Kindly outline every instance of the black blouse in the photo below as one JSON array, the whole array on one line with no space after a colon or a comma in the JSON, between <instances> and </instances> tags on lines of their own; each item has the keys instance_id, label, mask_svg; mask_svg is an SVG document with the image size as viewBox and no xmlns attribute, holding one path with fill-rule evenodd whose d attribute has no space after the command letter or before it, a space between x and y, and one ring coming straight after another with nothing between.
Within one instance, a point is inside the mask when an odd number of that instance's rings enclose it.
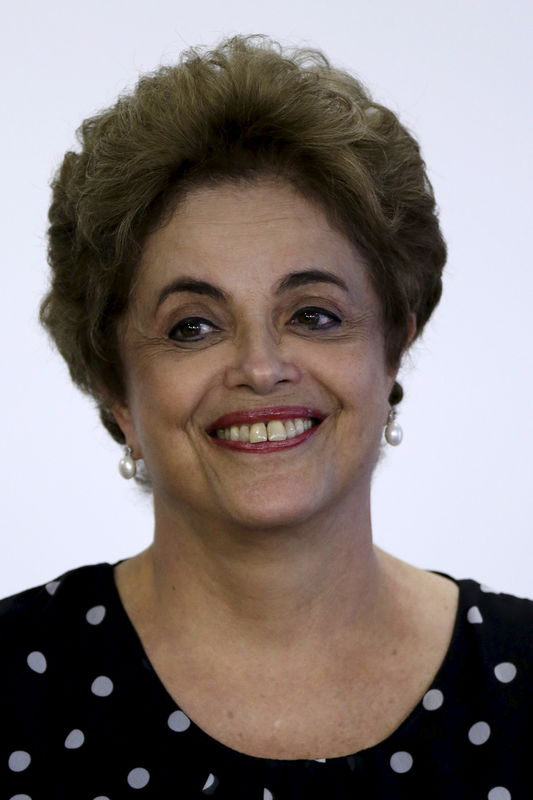
<instances>
[{"instance_id":1,"label":"black blouse","mask_svg":"<svg viewBox=\"0 0 533 800\"><path fill-rule=\"evenodd\" d=\"M160 682L121 603L110 563L78 568L47 584L0 601L0 800L113 800L151 798L174 800L211 796L226 800L356 800L419 800L533 800L533 601L500 594L471 580L459 580L459 606L451 643L439 671L411 713L391 735L377 745L345 757L289 760L262 759L235 751L207 735L179 708Z\"/></svg>"}]
</instances>

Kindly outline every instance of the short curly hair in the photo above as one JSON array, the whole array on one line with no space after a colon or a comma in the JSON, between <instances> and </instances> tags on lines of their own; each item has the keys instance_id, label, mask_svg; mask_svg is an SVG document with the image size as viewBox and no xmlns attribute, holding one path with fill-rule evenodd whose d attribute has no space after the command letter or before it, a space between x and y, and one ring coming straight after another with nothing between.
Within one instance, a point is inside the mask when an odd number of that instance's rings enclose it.
<instances>
[{"instance_id":1,"label":"short curly hair","mask_svg":"<svg viewBox=\"0 0 533 800\"><path fill-rule=\"evenodd\" d=\"M363 256L382 307L387 364L397 365L407 342L410 315L415 314L419 336L440 298L446 247L439 227L434 195L417 142L392 111L374 102L358 79L334 67L318 49L286 48L264 36L235 36L223 40L215 49L193 48L183 53L178 63L142 77L131 93L120 96L115 105L84 121L77 132L81 152L67 152L53 180L48 232L51 287L41 303L39 318L65 360L75 385L95 399L104 425L118 442L124 443L124 435L107 407L107 397L125 399L125 380L119 352L118 324L127 310L144 241L193 187L274 176L289 181L305 196L321 204L331 221L349 237ZM389 402L401 401L402 388L396 383Z\"/></svg>"}]
</instances>

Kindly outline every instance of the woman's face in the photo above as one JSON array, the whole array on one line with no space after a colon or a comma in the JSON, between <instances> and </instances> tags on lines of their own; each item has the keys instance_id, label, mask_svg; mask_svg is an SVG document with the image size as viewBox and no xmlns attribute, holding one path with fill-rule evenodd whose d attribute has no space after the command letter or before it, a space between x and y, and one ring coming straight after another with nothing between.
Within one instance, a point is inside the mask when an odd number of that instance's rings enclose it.
<instances>
[{"instance_id":1,"label":"woman's face","mask_svg":"<svg viewBox=\"0 0 533 800\"><path fill-rule=\"evenodd\" d=\"M395 374L386 368L379 304L361 259L346 237L330 226L323 212L287 184L261 181L243 188L229 185L195 190L165 226L151 235L146 244L122 342L128 392L126 403L112 406L136 458L143 457L153 484L155 502L169 509L256 528L300 523L338 503L366 501L389 407L387 400Z\"/></svg>"}]
</instances>

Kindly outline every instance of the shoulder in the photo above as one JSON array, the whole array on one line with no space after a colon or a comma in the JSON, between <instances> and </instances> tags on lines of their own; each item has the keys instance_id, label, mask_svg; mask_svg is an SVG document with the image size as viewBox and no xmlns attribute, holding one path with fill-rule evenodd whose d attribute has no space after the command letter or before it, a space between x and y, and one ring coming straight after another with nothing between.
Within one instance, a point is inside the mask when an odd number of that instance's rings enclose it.
<instances>
[{"instance_id":1,"label":"shoulder","mask_svg":"<svg viewBox=\"0 0 533 800\"><path fill-rule=\"evenodd\" d=\"M108 563L77 567L42 585L30 588L0 600L0 649L6 652L5 648L23 641L28 642L33 629L41 640L47 636L53 636L56 630L69 623L69 618L79 606L78 599L85 597L90 609L90 600L112 567Z\"/></svg>"},{"instance_id":2,"label":"shoulder","mask_svg":"<svg viewBox=\"0 0 533 800\"><path fill-rule=\"evenodd\" d=\"M79 690L73 677L91 672L96 654L106 650L106 642L101 642L100 623L105 615L105 603L109 593L111 564L96 564L71 570L45 584L28 589L0 601L0 650L6 657L0 659L0 701L3 711L3 719L12 735L28 736L31 728L35 737L46 739L46 722L57 715L59 706L65 709L72 708L78 699ZM0 732L0 750L6 730Z\"/></svg>"},{"instance_id":3,"label":"shoulder","mask_svg":"<svg viewBox=\"0 0 533 800\"><path fill-rule=\"evenodd\" d=\"M533 666L533 600L498 591L486 585L470 579L458 581L463 594L466 617L471 626L484 634L486 641L486 648L494 651L494 653L503 652L510 648L523 654Z\"/></svg>"},{"instance_id":4,"label":"shoulder","mask_svg":"<svg viewBox=\"0 0 533 800\"><path fill-rule=\"evenodd\" d=\"M463 596L464 605L467 606L468 621L474 624L480 624L486 620L491 623L493 634L497 633L504 639L518 631L533 630L533 600L498 591L498 590L472 579L461 579L457 581ZM483 609L485 616L481 614Z\"/></svg>"},{"instance_id":5,"label":"shoulder","mask_svg":"<svg viewBox=\"0 0 533 800\"><path fill-rule=\"evenodd\" d=\"M533 710L533 601L528 599L497 591L472 579L457 580L460 588L460 602L454 642L455 662L471 676L472 690L480 692L491 698L491 703L502 702L501 711L504 715L509 713L512 706L516 715L524 717L524 726Z\"/></svg>"}]
</instances>

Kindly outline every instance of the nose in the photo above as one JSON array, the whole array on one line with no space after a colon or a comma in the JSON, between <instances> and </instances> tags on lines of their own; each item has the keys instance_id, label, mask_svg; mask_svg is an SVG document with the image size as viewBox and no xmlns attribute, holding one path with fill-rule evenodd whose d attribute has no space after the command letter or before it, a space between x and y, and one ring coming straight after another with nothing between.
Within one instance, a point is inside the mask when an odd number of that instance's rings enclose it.
<instances>
[{"instance_id":1,"label":"nose","mask_svg":"<svg viewBox=\"0 0 533 800\"><path fill-rule=\"evenodd\" d=\"M282 383L299 382L302 373L294 362L283 355L278 338L274 332L269 330L263 325L243 333L235 344L233 361L225 370L225 384L228 388L247 387L258 394L268 394L272 392Z\"/></svg>"}]
</instances>

